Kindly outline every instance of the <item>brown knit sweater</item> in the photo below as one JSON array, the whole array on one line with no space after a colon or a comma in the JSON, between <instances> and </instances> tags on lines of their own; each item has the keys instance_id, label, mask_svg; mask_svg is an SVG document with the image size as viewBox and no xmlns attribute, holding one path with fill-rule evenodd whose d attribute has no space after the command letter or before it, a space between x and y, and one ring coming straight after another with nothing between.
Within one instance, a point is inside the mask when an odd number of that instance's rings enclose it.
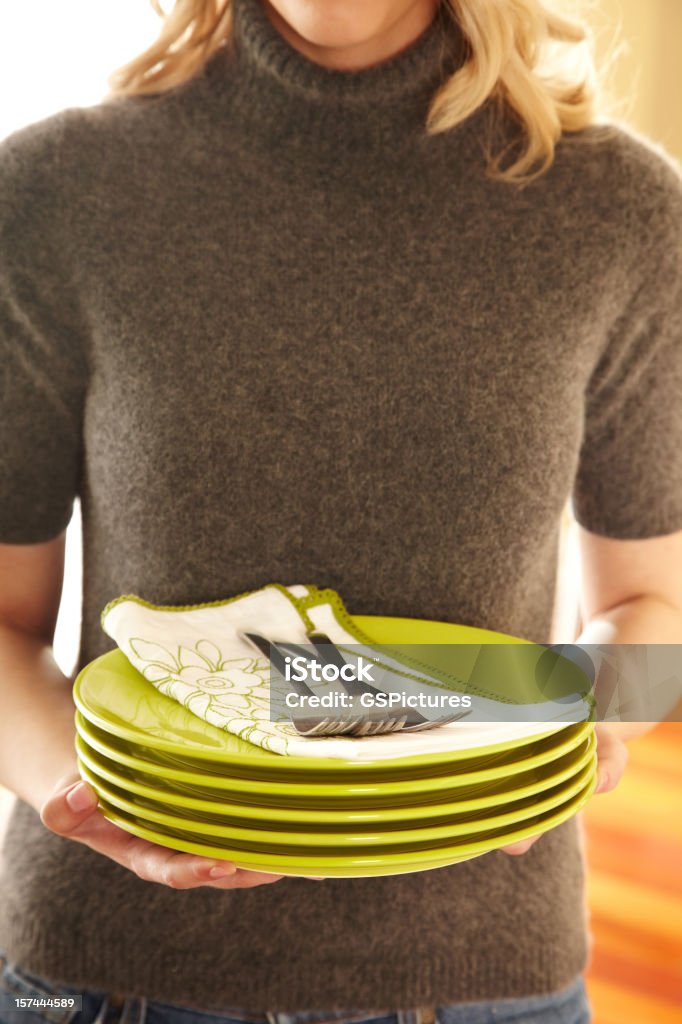
<instances>
[{"instance_id":1,"label":"brown knit sweater","mask_svg":"<svg viewBox=\"0 0 682 1024\"><path fill-rule=\"evenodd\" d=\"M84 524L84 614L79 666L113 646L98 624L102 606L125 591L160 604L210 602L277 580L338 588L351 612L421 617L473 624L545 642L550 638L560 514L569 496L582 525L614 538L645 538L682 528L681 178L667 155L622 127L563 139L551 171L523 190L485 178L483 154L488 108L448 134L427 138L422 127L429 96L456 55L438 21L390 62L355 72L331 71L304 58L279 36L256 0L236 0L236 49L220 52L192 82L166 95L66 111L16 133L1 146L0 349L0 542L32 544L62 532L79 495ZM237 1007L278 1010L419 1006L548 992L566 984L586 963L583 868L575 821L554 830L520 858L496 852L460 865L406 876L315 882L293 879L243 891L174 891L142 881L103 857L45 831L33 810L18 802L6 837L0 889L0 947L28 971L77 986L125 991L206 1008Z\"/></svg>"}]
</instances>

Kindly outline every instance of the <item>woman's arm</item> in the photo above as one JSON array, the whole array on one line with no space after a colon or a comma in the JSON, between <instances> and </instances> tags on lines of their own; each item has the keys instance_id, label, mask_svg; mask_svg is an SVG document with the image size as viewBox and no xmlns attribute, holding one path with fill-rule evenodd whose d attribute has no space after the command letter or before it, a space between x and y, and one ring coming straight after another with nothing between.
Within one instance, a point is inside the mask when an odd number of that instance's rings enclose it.
<instances>
[{"instance_id":1,"label":"woman's arm","mask_svg":"<svg viewBox=\"0 0 682 1024\"><path fill-rule=\"evenodd\" d=\"M585 624L577 642L588 644L682 644L682 532L641 540L618 540L597 535L578 526L582 575L581 598L581 616ZM620 780L627 762L626 742L649 731L652 723L599 723L596 728L598 740L598 794L613 790ZM513 854L525 853L539 837L534 837L505 848L505 852Z\"/></svg>"},{"instance_id":2,"label":"woman's arm","mask_svg":"<svg viewBox=\"0 0 682 1024\"><path fill-rule=\"evenodd\" d=\"M54 659L51 647L62 588L64 553L64 541L62 537L46 543L33 545L0 545L0 679L3 713L0 717L0 783L38 810L53 788L56 780L74 768L74 710L70 692L71 684L59 669Z\"/></svg>"},{"instance_id":3,"label":"woman's arm","mask_svg":"<svg viewBox=\"0 0 682 1024\"><path fill-rule=\"evenodd\" d=\"M240 870L230 863L179 853L134 837L110 823L98 811L95 790L79 780L74 745L75 731L71 681L61 672L54 659L52 645L63 580L64 534L50 542L28 545L0 545L0 687L2 695L2 714L0 718L0 783L41 813L43 823L56 833L86 845L134 872L141 878L181 889L210 885L217 888L240 888L274 882L281 876Z\"/></svg>"},{"instance_id":4,"label":"woman's arm","mask_svg":"<svg viewBox=\"0 0 682 1024\"><path fill-rule=\"evenodd\" d=\"M617 540L593 534L578 527L582 570L581 613L585 625L577 641L586 644L682 644L682 531L645 540ZM622 739L630 739L643 734L653 728L651 723L612 723L609 727Z\"/></svg>"}]
</instances>

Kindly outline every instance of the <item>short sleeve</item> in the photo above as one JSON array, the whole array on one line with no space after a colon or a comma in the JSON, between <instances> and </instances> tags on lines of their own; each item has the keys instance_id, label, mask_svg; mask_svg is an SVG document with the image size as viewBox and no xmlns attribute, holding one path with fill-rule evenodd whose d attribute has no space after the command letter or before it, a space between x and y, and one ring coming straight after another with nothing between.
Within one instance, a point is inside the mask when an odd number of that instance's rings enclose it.
<instances>
[{"instance_id":1,"label":"short sleeve","mask_svg":"<svg viewBox=\"0 0 682 1024\"><path fill-rule=\"evenodd\" d=\"M61 188L58 153L59 124L57 116L16 132L0 144L0 543L37 543L59 535L68 525L79 488L82 410L86 384L86 356L79 308L69 266L64 197Z\"/></svg>"},{"instance_id":2,"label":"short sleeve","mask_svg":"<svg viewBox=\"0 0 682 1024\"><path fill-rule=\"evenodd\" d=\"M638 236L634 239L630 292L619 310L589 381L585 399L584 434L572 496L572 509L578 523L590 532L618 539L643 539L682 530L682 177L672 162L652 153L653 169L649 166L638 187L641 205L638 218Z\"/></svg>"}]
</instances>

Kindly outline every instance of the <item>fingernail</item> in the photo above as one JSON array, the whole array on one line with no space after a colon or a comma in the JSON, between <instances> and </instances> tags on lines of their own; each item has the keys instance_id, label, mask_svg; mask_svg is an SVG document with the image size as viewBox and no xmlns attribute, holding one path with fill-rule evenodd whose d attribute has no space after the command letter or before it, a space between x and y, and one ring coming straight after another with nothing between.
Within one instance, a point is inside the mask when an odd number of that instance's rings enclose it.
<instances>
[{"instance_id":1,"label":"fingernail","mask_svg":"<svg viewBox=\"0 0 682 1024\"><path fill-rule=\"evenodd\" d=\"M95 806L97 802L96 796L87 784L81 781L68 791L66 795L66 801L71 810L77 813L80 813Z\"/></svg>"},{"instance_id":2,"label":"fingernail","mask_svg":"<svg viewBox=\"0 0 682 1024\"><path fill-rule=\"evenodd\" d=\"M217 865L209 870L209 877L215 879L234 874L235 870L234 866L230 864L225 864L223 865Z\"/></svg>"},{"instance_id":3,"label":"fingernail","mask_svg":"<svg viewBox=\"0 0 682 1024\"><path fill-rule=\"evenodd\" d=\"M609 782L609 777L607 773L602 773L599 778L597 786L595 792L597 794L604 792L608 788Z\"/></svg>"}]
</instances>

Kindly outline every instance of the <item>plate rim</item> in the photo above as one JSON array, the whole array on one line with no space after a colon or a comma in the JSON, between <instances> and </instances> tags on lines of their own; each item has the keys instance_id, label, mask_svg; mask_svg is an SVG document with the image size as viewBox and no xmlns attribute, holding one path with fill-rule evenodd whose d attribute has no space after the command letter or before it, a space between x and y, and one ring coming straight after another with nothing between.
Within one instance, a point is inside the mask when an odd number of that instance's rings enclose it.
<instances>
[{"instance_id":1,"label":"plate rim","mask_svg":"<svg viewBox=\"0 0 682 1024\"><path fill-rule=\"evenodd\" d=\"M359 826L388 822L411 821L423 816L424 804L406 804L393 807L359 808L322 809L315 807L291 807L253 803L245 804L216 799L212 800L164 791L118 775L110 768L97 762L97 752L92 750L83 736L79 734L76 740L77 757L92 771L107 782L147 800L174 808L240 819L246 822L257 820L296 826L306 823L306 815L310 820L309 824L332 825L352 824ZM596 735L592 732L585 736L582 743L565 753L563 757L582 751L574 762L548 778L535 781L517 790L512 787L504 792L442 803L433 800L426 805L432 812L422 820L468 811L485 810L541 793L565 782L582 770L589 762L596 748Z\"/></svg>"},{"instance_id":2,"label":"plate rim","mask_svg":"<svg viewBox=\"0 0 682 1024\"><path fill-rule=\"evenodd\" d=\"M221 834L228 833L228 840L247 843L257 842L259 833L268 837L263 843L297 848L309 846L360 848L373 845L400 845L441 839L500 828L519 820L545 814L580 792L597 773L597 759L593 750L591 759L576 775L571 782L557 793L538 802L532 802L520 811L513 810L479 820L418 828L382 831L378 828L374 834L358 834L353 831L333 833L282 831L282 839L278 842L276 830L216 825L210 823L187 821L187 825L199 836L219 838ZM145 820L183 832L185 819L148 808L137 808L134 802L111 792L94 773L79 763L80 775L97 790L98 794L105 802Z\"/></svg>"},{"instance_id":3,"label":"plate rim","mask_svg":"<svg viewBox=\"0 0 682 1024\"><path fill-rule=\"evenodd\" d=\"M264 785L270 786L270 794L303 798L313 789L316 796L344 798L351 797L376 798L386 791L388 795L419 792L430 793L474 783L495 780L502 774L515 774L544 765L572 751L594 732L594 722L578 723L571 726L575 732L550 749L536 754L468 772L430 774L422 777L359 782L350 779L327 782L309 781L317 775L311 771L307 780L288 781L197 772L169 766L120 751L89 732L89 727L98 728L76 711L76 728L86 742L111 760L119 760L124 766L150 775L168 779L188 785L201 785L221 791L231 788L234 792L261 795ZM547 740L552 737L543 737L535 742Z\"/></svg>"},{"instance_id":4,"label":"plate rim","mask_svg":"<svg viewBox=\"0 0 682 1024\"><path fill-rule=\"evenodd\" d=\"M561 723L545 730L515 739L482 746L475 746L453 751L434 752L388 759L350 760L277 754L250 743L257 750L260 770L279 763L288 771L305 773L315 770L338 775L371 770L402 770L412 767L449 765L470 757L480 757L513 750L538 740L544 739L571 726L585 723ZM99 656L78 672L73 684L73 700L82 716L104 731L128 742L139 743L141 736L140 732L125 725L109 722L87 705L81 691L84 685L87 673L103 670L116 674L116 661L121 661L147 685L160 700L168 700L175 709L183 706L160 692L133 667L120 649L116 648ZM190 755L200 761L212 761L224 765L244 765L244 757L230 755L222 756L193 747ZM176 755L181 745L149 734L143 734L147 747ZM234 734L210 725L187 710L183 709L191 718L207 727L214 728L217 734L241 739Z\"/></svg>"},{"instance_id":5,"label":"plate rim","mask_svg":"<svg viewBox=\"0 0 682 1024\"><path fill-rule=\"evenodd\" d=\"M289 868L288 873L296 875L319 874L322 869L341 869L328 877L364 877L357 870L348 875L340 873L349 868L376 868L371 874L381 875L381 867L399 864L419 864L418 857L423 851L401 854L366 857L317 858L307 861L296 856L287 858L279 855L270 861L258 859L261 855L244 855L244 851L238 851L236 856L227 856L228 850L183 841L135 825L115 813L107 812L104 817L133 834L172 849L220 860L229 860L237 866L249 870L264 870L274 874L284 874L279 868ZM511 843L518 842L535 835L542 835L573 817L579 812L593 794L596 787L596 773L585 789L542 823L542 827L531 826L478 844L463 844L453 847L434 848L434 867L461 862L497 850ZM423 870L418 866L408 867L404 873L411 873ZM430 859L425 857L423 862L428 863ZM169 846L168 839L174 844Z\"/></svg>"}]
</instances>

